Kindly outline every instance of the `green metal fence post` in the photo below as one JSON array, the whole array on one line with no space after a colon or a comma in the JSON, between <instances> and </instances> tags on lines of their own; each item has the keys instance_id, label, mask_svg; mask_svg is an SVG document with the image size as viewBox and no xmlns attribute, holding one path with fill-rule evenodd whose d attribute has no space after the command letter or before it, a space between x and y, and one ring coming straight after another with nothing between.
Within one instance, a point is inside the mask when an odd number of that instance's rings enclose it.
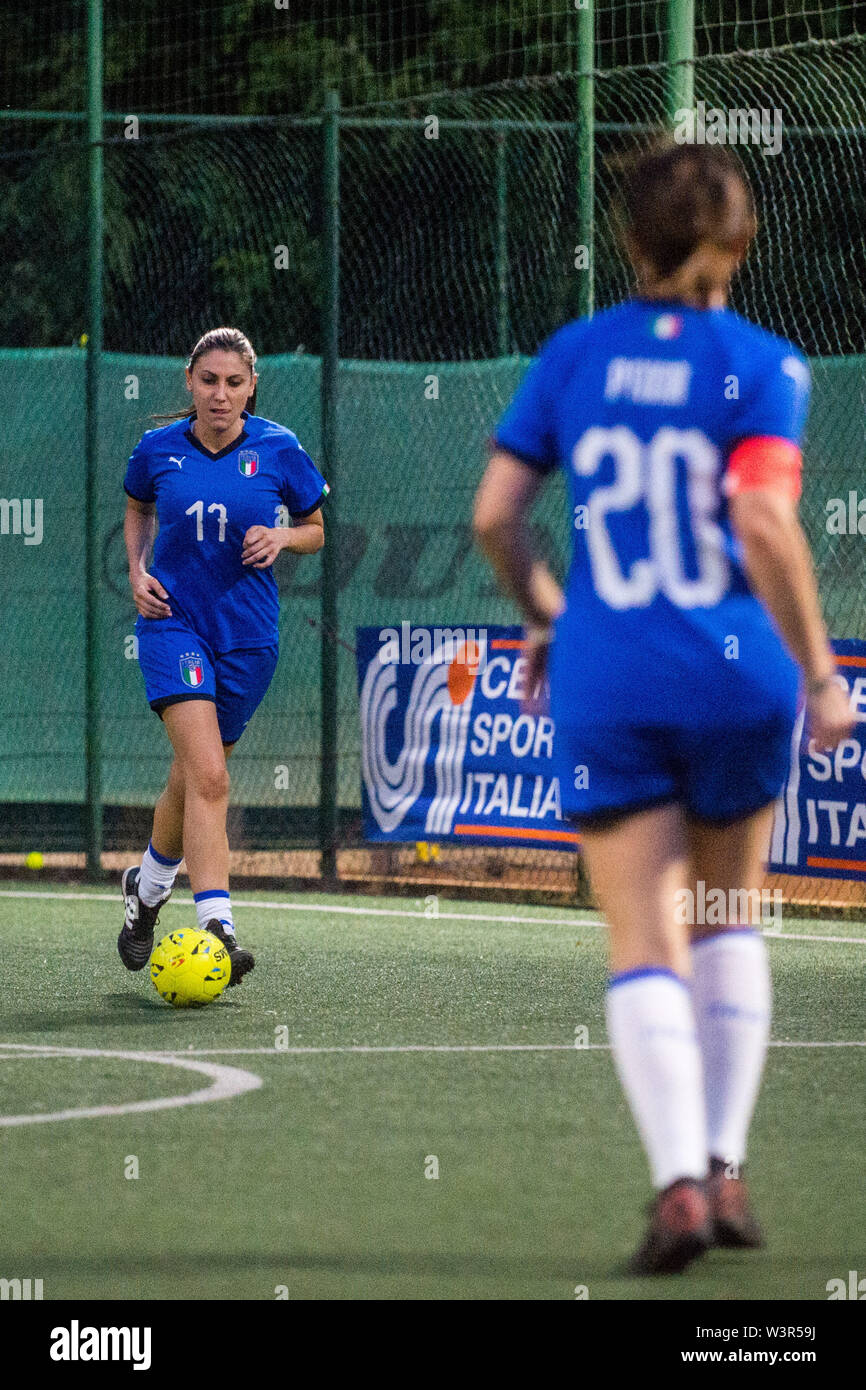
<instances>
[{"instance_id":1,"label":"green metal fence post","mask_svg":"<svg viewBox=\"0 0 866 1390\"><path fill-rule=\"evenodd\" d=\"M332 490L327 509L326 541L322 554L321 627L321 698L319 834L322 878L329 883L337 880L338 666L336 635L338 628L337 593L337 513L339 490L336 484L339 341L339 95L334 91L326 92L323 119L323 231L321 394L321 468Z\"/></svg>"},{"instance_id":2,"label":"green metal fence post","mask_svg":"<svg viewBox=\"0 0 866 1390\"><path fill-rule=\"evenodd\" d=\"M98 493L99 421L98 413L100 372L103 344L103 99L102 0L88 0L87 43L88 75L88 191L87 316L85 423L85 642L86 664L85 687L85 743L87 843L87 871L90 878L102 878L101 858L103 838L100 647L100 573Z\"/></svg>"},{"instance_id":3,"label":"green metal fence post","mask_svg":"<svg viewBox=\"0 0 866 1390\"><path fill-rule=\"evenodd\" d=\"M497 347L500 358L508 355L510 347L510 324L507 223L508 209L507 160L507 131L497 131L496 136L497 225L497 265L496 270L498 305L497 320Z\"/></svg>"},{"instance_id":4,"label":"green metal fence post","mask_svg":"<svg viewBox=\"0 0 866 1390\"><path fill-rule=\"evenodd\" d=\"M694 0L669 0L667 57L668 65L666 95L668 121L673 124L677 110L694 108L694 49L695 21Z\"/></svg>"},{"instance_id":5,"label":"green metal fence post","mask_svg":"<svg viewBox=\"0 0 866 1390\"><path fill-rule=\"evenodd\" d=\"M587 267L579 272L577 310L579 317L591 316L594 308L594 207L595 185L594 150L595 126L594 52L595 11L594 0L584 0L584 4L578 9L577 40L578 75L577 82L578 126L578 203L577 231L578 247L586 247Z\"/></svg>"}]
</instances>

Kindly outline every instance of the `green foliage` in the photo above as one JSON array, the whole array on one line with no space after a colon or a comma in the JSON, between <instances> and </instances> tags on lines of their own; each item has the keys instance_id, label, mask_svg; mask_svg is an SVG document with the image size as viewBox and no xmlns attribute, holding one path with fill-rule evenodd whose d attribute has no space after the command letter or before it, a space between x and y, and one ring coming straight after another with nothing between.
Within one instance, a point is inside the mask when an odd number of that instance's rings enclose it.
<instances>
[{"instance_id":1,"label":"green foliage","mask_svg":"<svg viewBox=\"0 0 866 1390\"><path fill-rule=\"evenodd\" d=\"M121 118L105 123L106 346L115 350L178 354L214 318L242 318L264 353L318 344L322 132L291 124L291 115L319 114L326 88L338 90L344 112L375 106L382 116L508 118L539 124L539 130L508 135L508 266L512 347L527 352L576 307L576 12L572 0L388 0L293 0L285 7L253 0L166 4L164 0L116 0L105 8L105 108L116 117L140 116L141 140L124 140ZM863 7L826 0L791 0L782 14L772 0L696 0L696 95L722 105L783 107L786 124L820 125L831 132L750 164L768 223L738 305L816 353L862 351L866 329L862 180L866 51L856 43L724 60L702 55L856 34ZM406 130L369 128L341 136L342 351L351 356L454 360L493 355L497 346L496 175L492 134L450 133L434 144ZM0 302L0 345L65 345L77 340L85 317L86 180L83 122L0 121L7 142L0 154L0 217L6 292ZM610 236L605 155L663 113L666 8L651 0L603 0L597 5L596 82L596 303L612 302L626 287L621 257ZM0 11L0 107L83 112L86 98L86 5L12 1ZM148 113L267 117L273 124L184 130L147 121ZM273 271L273 247L289 245L292 271ZM541 133L541 121L564 121L561 131Z\"/></svg>"}]
</instances>

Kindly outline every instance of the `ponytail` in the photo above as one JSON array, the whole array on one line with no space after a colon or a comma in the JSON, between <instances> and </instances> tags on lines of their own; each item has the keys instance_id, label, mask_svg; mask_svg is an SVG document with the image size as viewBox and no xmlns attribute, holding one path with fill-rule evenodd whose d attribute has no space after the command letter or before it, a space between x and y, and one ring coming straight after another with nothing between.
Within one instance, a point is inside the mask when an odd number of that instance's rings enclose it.
<instances>
[{"instance_id":1,"label":"ponytail","mask_svg":"<svg viewBox=\"0 0 866 1390\"><path fill-rule=\"evenodd\" d=\"M705 302L719 285L719 253L743 258L758 228L752 192L741 161L730 147L675 143L670 136L660 137L650 146L613 163L622 183L614 207L621 242L643 262L643 279L639 273L638 289L650 289L662 282L673 298L693 295Z\"/></svg>"}]
</instances>

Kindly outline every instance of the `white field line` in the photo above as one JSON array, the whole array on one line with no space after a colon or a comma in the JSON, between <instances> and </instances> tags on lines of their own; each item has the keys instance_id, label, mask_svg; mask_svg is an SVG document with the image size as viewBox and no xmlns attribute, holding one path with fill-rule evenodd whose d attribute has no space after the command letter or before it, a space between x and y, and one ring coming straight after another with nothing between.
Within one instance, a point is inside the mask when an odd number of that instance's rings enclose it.
<instances>
[{"instance_id":1,"label":"white field line","mask_svg":"<svg viewBox=\"0 0 866 1390\"><path fill-rule=\"evenodd\" d=\"M437 921L455 921L529 925L548 925L575 928L588 927L606 929L604 920L577 917L566 919L510 915L439 912L433 917L422 911L294 902L263 902L233 898L231 906L270 911L316 912L332 915L343 915ZM0 890L0 898L95 901L118 903L119 895L100 893L57 892L34 890ZM767 938L777 940L827 942L846 944L866 944L866 937L797 934L765 929L762 934ZM176 897L171 900L179 906L195 907L192 899Z\"/></svg>"},{"instance_id":2,"label":"white field line","mask_svg":"<svg viewBox=\"0 0 866 1390\"><path fill-rule=\"evenodd\" d=\"M199 1073L211 1078L211 1086L182 1095L111 1105L83 1107L52 1112L0 1116L0 1127L12 1127L74 1119L103 1117L170 1109L227 1099L261 1087L263 1079L238 1067L188 1060L176 1053L123 1051L14 1043L0 1043L0 1055L7 1054L3 1060L14 1060L8 1054L13 1053L25 1060L45 1059L51 1057L109 1058L171 1066Z\"/></svg>"},{"instance_id":3,"label":"white field line","mask_svg":"<svg viewBox=\"0 0 866 1390\"><path fill-rule=\"evenodd\" d=\"M44 1060L67 1057L109 1058L171 1066L209 1076L213 1080L209 1087L182 1095L119 1104L72 1108L53 1112L0 1116L0 1127L7 1128L75 1119L100 1118L170 1109L227 1099L262 1087L262 1078L239 1067L190 1060L199 1056L251 1056L354 1054L466 1053L610 1051L609 1044L590 1044L580 1047L570 1043L550 1044L480 1044L436 1045L426 1044L349 1046L188 1049L182 1052L142 1052L3 1042L0 1046L0 1060ZM866 1041L847 1040L823 1042L803 1041L770 1042L769 1047L804 1049L827 1048L864 1048Z\"/></svg>"},{"instance_id":4,"label":"white field line","mask_svg":"<svg viewBox=\"0 0 866 1390\"><path fill-rule=\"evenodd\" d=\"M264 1056L350 1054L457 1053L482 1053L611 1051L610 1044L588 1044L577 1046L573 1043L522 1044L467 1044L445 1045L423 1044L387 1045L354 1045L239 1048L223 1048L189 1049L170 1054L174 1056L248 1055ZM840 1041L773 1041L768 1044L773 1048L806 1049L831 1048L866 1048L866 1040L844 1040Z\"/></svg>"}]
</instances>

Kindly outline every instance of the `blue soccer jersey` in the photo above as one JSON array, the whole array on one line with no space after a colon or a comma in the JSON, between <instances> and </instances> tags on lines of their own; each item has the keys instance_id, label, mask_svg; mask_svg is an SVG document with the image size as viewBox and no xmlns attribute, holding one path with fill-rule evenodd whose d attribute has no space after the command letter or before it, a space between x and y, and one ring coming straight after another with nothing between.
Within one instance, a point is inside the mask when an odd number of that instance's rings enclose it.
<instances>
[{"instance_id":1,"label":"blue soccer jersey","mask_svg":"<svg viewBox=\"0 0 866 1390\"><path fill-rule=\"evenodd\" d=\"M291 431L271 421L243 413L244 428L235 442L213 455L196 440L188 418L146 433L130 457L124 484L127 494L144 503L155 503L159 526L151 570L168 593L173 617L205 640L216 653L269 646L277 640L279 607L277 586L272 567L261 569L241 564L244 535L254 525L273 527L307 516L319 507L329 491L325 480Z\"/></svg>"},{"instance_id":2,"label":"blue soccer jersey","mask_svg":"<svg viewBox=\"0 0 866 1390\"><path fill-rule=\"evenodd\" d=\"M726 309L700 310L679 304L633 299L592 319L570 323L552 337L531 366L496 430L493 443L544 473L562 465L568 472L572 558L551 661L551 712L556 723L564 806L579 818L677 799L708 820L734 819L774 799L784 778L797 697L798 672L769 615L750 588L729 514L729 460L741 441L763 437L797 456L808 407L811 374L799 350Z\"/></svg>"},{"instance_id":3,"label":"blue soccer jersey","mask_svg":"<svg viewBox=\"0 0 866 1390\"><path fill-rule=\"evenodd\" d=\"M808 407L810 379L807 361L795 347L725 309L705 310L636 299L586 320L570 323L551 338L530 368L495 432L495 443L541 471L567 466L573 555L566 587L567 610L557 627L562 649L556 653L576 691L603 676L607 697L621 705L623 715L656 704L662 714L671 706L670 680L687 679L684 699L702 685L701 658L729 659L734 649L725 639L737 637L736 659L760 681L760 668L786 658L766 612L751 592L730 522L723 478L733 449L742 440L764 435L800 444ZM705 720L711 696L704 692L694 716Z\"/></svg>"}]
</instances>

